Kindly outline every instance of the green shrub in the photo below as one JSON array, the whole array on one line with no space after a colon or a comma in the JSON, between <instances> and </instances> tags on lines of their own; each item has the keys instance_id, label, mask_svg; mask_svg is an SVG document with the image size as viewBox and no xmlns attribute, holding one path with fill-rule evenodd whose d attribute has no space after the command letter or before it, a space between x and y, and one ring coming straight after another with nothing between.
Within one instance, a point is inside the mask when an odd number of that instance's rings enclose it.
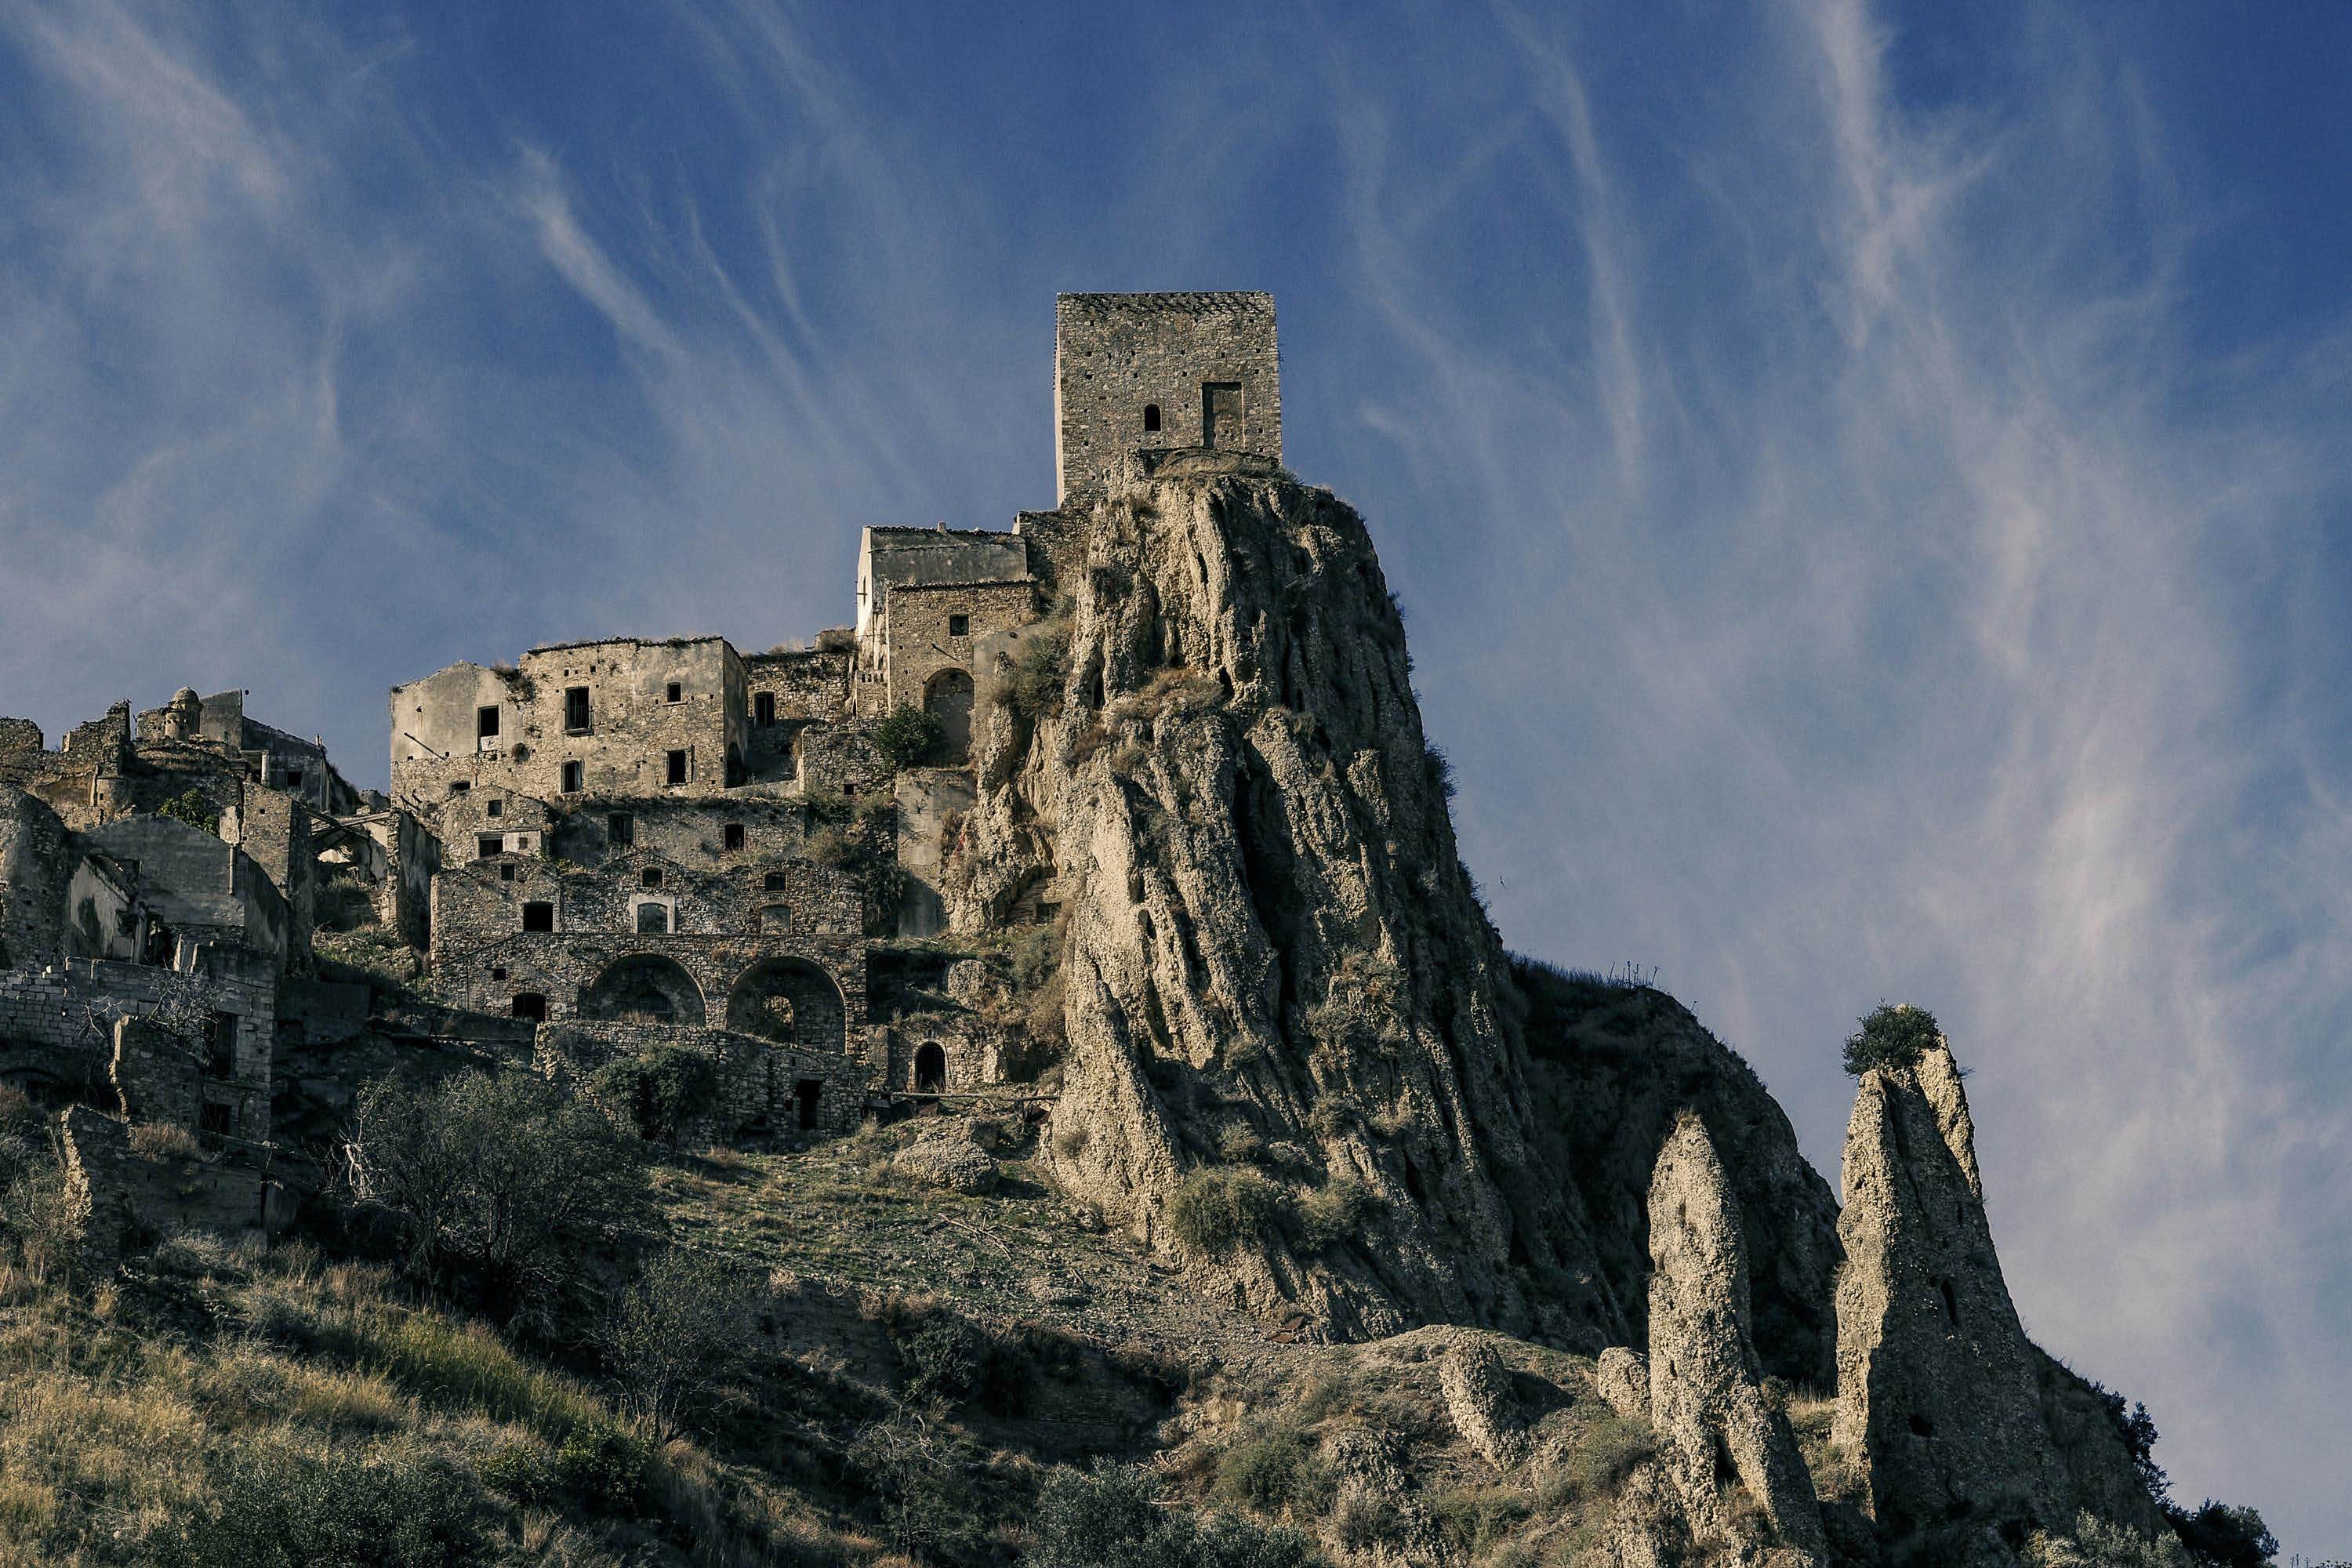
<instances>
[{"instance_id":1,"label":"green shrub","mask_svg":"<svg viewBox=\"0 0 2352 1568\"><path fill-rule=\"evenodd\" d=\"M1380 1206L1378 1197L1360 1183L1342 1176L1307 1194L1297 1206L1295 1230L1298 1244L1306 1251L1323 1251L1350 1239L1369 1223Z\"/></svg>"},{"instance_id":2,"label":"green shrub","mask_svg":"<svg viewBox=\"0 0 2352 1568\"><path fill-rule=\"evenodd\" d=\"M1240 1245L1269 1239L1288 1223L1294 1205L1286 1191L1252 1168L1213 1166L1198 1169L1184 1177L1170 1199L1166 1216L1179 1239L1191 1249L1212 1258L1228 1258Z\"/></svg>"},{"instance_id":3,"label":"green shrub","mask_svg":"<svg viewBox=\"0 0 2352 1568\"><path fill-rule=\"evenodd\" d=\"M494 1308L544 1313L593 1266L588 1248L617 1227L642 1224L650 1200L635 1142L614 1130L604 1115L529 1072L461 1074L430 1089L414 1089L393 1079L373 1083L359 1095L343 1153L357 1198L383 1206L405 1224L411 1269L431 1279L463 1276L483 1286Z\"/></svg>"},{"instance_id":4,"label":"green shrub","mask_svg":"<svg viewBox=\"0 0 2352 1568\"><path fill-rule=\"evenodd\" d=\"M446 1568L480 1561L488 1552L472 1487L455 1468L395 1451L370 1455L240 1454L215 1471L211 1503L201 1515L179 1521L157 1546L156 1557L169 1568L304 1568L326 1563L357 1568Z\"/></svg>"},{"instance_id":5,"label":"green shrub","mask_svg":"<svg viewBox=\"0 0 2352 1568\"><path fill-rule=\"evenodd\" d=\"M876 724L870 736L875 747L894 770L919 766L934 760L944 747L947 733L943 723L935 714L903 703L894 712Z\"/></svg>"},{"instance_id":6,"label":"green shrub","mask_svg":"<svg viewBox=\"0 0 2352 1568\"><path fill-rule=\"evenodd\" d=\"M648 1444L634 1432L608 1420L593 1418L576 1423L557 1450L553 1468L554 1482L594 1511L634 1518L643 1512L646 1502L646 1473L652 1454Z\"/></svg>"},{"instance_id":7,"label":"green shrub","mask_svg":"<svg viewBox=\"0 0 2352 1568\"><path fill-rule=\"evenodd\" d=\"M740 1365L750 1336L748 1282L736 1268L722 1259L671 1248L657 1256L618 1297L592 1336L639 1415L651 1424L656 1441L666 1440L678 1429L684 1413Z\"/></svg>"},{"instance_id":8,"label":"green shrub","mask_svg":"<svg viewBox=\"0 0 2352 1568\"><path fill-rule=\"evenodd\" d=\"M1034 1541L1023 1561L1027 1568L1306 1568L1319 1562L1306 1538L1287 1529L1268 1530L1243 1521L1219 1518L1204 1521L1192 1511L1161 1506L1157 1481L1140 1468L1099 1465L1092 1474L1059 1468L1046 1479L1034 1517Z\"/></svg>"},{"instance_id":9,"label":"green shrub","mask_svg":"<svg viewBox=\"0 0 2352 1568\"><path fill-rule=\"evenodd\" d=\"M1927 1010L1907 1005L1881 1005L1858 1020L1861 1028L1843 1042L1843 1056L1844 1071L1856 1078L1877 1068L1904 1068L1915 1066L1924 1053L1940 1042L1941 1033L1935 1016Z\"/></svg>"},{"instance_id":10,"label":"green shrub","mask_svg":"<svg viewBox=\"0 0 2352 1568\"><path fill-rule=\"evenodd\" d=\"M480 1462L479 1472L486 1486L527 1508L545 1504L557 1489L554 1472L540 1446L530 1441L511 1440L499 1444Z\"/></svg>"},{"instance_id":11,"label":"green shrub","mask_svg":"<svg viewBox=\"0 0 2352 1568\"><path fill-rule=\"evenodd\" d=\"M1234 1445L1220 1455L1213 1485L1214 1497L1227 1504L1275 1514L1294 1504L1307 1511L1317 1511L1328 1503L1335 1483L1311 1449L1309 1438L1300 1426L1284 1422Z\"/></svg>"},{"instance_id":12,"label":"green shrub","mask_svg":"<svg viewBox=\"0 0 2352 1568\"><path fill-rule=\"evenodd\" d=\"M709 1104L718 1088L717 1069L707 1057L683 1047L665 1046L635 1058L619 1058L603 1065L593 1079L599 1096L628 1115L640 1136L650 1141L673 1142L696 1110Z\"/></svg>"},{"instance_id":13,"label":"green shrub","mask_svg":"<svg viewBox=\"0 0 2352 1568\"><path fill-rule=\"evenodd\" d=\"M1066 619L1043 623L1022 640L1013 657L1011 675L998 690L999 697L1023 721L1034 723L1060 706L1068 674L1069 626Z\"/></svg>"},{"instance_id":14,"label":"green shrub","mask_svg":"<svg viewBox=\"0 0 2352 1568\"><path fill-rule=\"evenodd\" d=\"M209 834L218 835L221 815L200 792L192 788L180 795L165 800L156 809L156 815L181 821Z\"/></svg>"}]
</instances>

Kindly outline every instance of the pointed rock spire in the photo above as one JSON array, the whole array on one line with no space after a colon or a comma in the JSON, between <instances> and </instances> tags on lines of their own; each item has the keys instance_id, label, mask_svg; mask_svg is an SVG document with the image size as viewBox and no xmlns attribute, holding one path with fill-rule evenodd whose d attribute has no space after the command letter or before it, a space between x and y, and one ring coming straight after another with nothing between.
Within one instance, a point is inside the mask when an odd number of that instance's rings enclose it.
<instances>
[{"instance_id":1,"label":"pointed rock spire","mask_svg":"<svg viewBox=\"0 0 2352 1568\"><path fill-rule=\"evenodd\" d=\"M1973 1130L1958 1068L1941 1036L1913 1065L1875 1067L1862 1076L1843 1151L1843 1208L1838 1230L1847 1258L1837 1289L1839 1397L1832 1437L1860 1460L1880 1538L1892 1546L1930 1534L1958 1549L1964 1539L2017 1534L2021 1522L2066 1522L2064 1470L2042 1418L2034 1352L2022 1331L1992 1246L1973 1146Z\"/></svg>"},{"instance_id":2,"label":"pointed rock spire","mask_svg":"<svg viewBox=\"0 0 2352 1568\"><path fill-rule=\"evenodd\" d=\"M1649 1415L1664 1442L1666 1465L1699 1539L1737 1539L1740 1534L1738 1487L1761 1510L1780 1541L1817 1563L1824 1560L1825 1545L1819 1507L1791 1430L1765 1400L1753 1342L1745 1240L1722 1166L1698 1116L1685 1112L1662 1148L1649 1194L1652 1268L1649 1295Z\"/></svg>"}]
</instances>

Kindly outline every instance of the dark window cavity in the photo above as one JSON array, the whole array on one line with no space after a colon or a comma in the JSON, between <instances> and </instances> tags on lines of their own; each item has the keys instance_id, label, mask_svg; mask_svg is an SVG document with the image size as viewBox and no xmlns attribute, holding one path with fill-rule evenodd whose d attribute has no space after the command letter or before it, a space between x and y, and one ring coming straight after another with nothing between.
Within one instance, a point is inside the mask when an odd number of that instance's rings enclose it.
<instances>
[{"instance_id":1,"label":"dark window cavity","mask_svg":"<svg viewBox=\"0 0 2352 1568\"><path fill-rule=\"evenodd\" d=\"M584 784L584 764L578 761L567 761L562 766L562 792L568 794L577 794L583 791Z\"/></svg>"},{"instance_id":2,"label":"dark window cavity","mask_svg":"<svg viewBox=\"0 0 2352 1568\"><path fill-rule=\"evenodd\" d=\"M1148 433L1158 433L1161 428L1161 418L1160 407L1155 403L1145 406L1143 413L1143 430Z\"/></svg>"},{"instance_id":3,"label":"dark window cavity","mask_svg":"<svg viewBox=\"0 0 2352 1568\"><path fill-rule=\"evenodd\" d=\"M746 840L746 830L743 825L737 823L725 824L722 830L723 848L730 851L743 849Z\"/></svg>"},{"instance_id":4,"label":"dark window cavity","mask_svg":"<svg viewBox=\"0 0 2352 1568\"><path fill-rule=\"evenodd\" d=\"M647 902L638 905L636 911L635 929L638 934L667 934L670 931L669 910L664 904Z\"/></svg>"},{"instance_id":5,"label":"dark window cavity","mask_svg":"<svg viewBox=\"0 0 2352 1568\"><path fill-rule=\"evenodd\" d=\"M517 1018L542 1022L547 1020L547 999L542 994L520 993L511 998L511 1016Z\"/></svg>"},{"instance_id":6,"label":"dark window cavity","mask_svg":"<svg viewBox=\"0 0 2352 1568\"><path fill-rule=\"evenodd\" d=\"M770 871L763 877L763 889L770 891L781 891L785 889L787 883L785 875L779 871Z\"/></svg>"},{"instance_id":7,"label":"dark window cavity","mask_svg":"<svg viewBox=\"0 0 2352 1568\"><path fill-rule=\"evenodd\" d=\"M522 912L522 929L527 932L551 932L554 929L554 904L550 901L534 900L524 903Z\"/></svg>"},{"instance_id":8,"label":"dark window cavity","mask_svg":"<svg viewBox=\"0 0 2352 1568\"><path fill-rule=\"evenodd\" d=\"M478 738L494 738L500 734L500 710L497 705L478 707Z\"/></svg>"},{"instance_id":9,"label":"dark window cavity","mask_svg":"<svg viewBox=\"0 0 2352 1568\"><path fill-rule=\"evenodd\" d=\"M564 695L565 727L568 732L587 732L591 727L590 689L585 687L567 688Z\"/></svg>"},{"instance_id":10,"label":"dark window cavity","mask_svg":"<svg viewBox=\"0 0 2352 1568\"><path fill-rule=\"evenodd\" d=\"M948 630L950 637L960 638L970 636L970 616L966 614L951 614L949 617Z\"/></svg>"},{"instance_id":11,"label":"dark window cavity","mask_svg":"<svg viewBox=\"0 0 2352 1568\"><path fill-rule=\"evenodd\" d=\"M683 750L673 750L667 752L667 783L673 785L682 784L688 782L688 752Z\"/></svg>"},{"instance_id":12,"label":"dark window cavity","mask_svg":"<svg viewBox=\"0 0 2352 1568\"><path fill-rule=\"evenodd\" d=\"M630 814L614 814L608 816L608 841L614 847L624 847L635 844L634 819Z\"/></svg>"},{"instance_id":13,"label":"dark window cavity","mask_svg":"<svg viewBox=\"0 0 2352 1568\"><path fill-rule=\"evenodd\" d=\"M665 701L670 703L677 703L683 700L682 683L677 682L668 682L665 689Z\"/></svg>"},{"instance_id":14,"label":"dark window cavity","mask_svg":"<svg viewBox=\"0 0 2352 1568\"><path fill-rule=\"evenodd\" d=\"M487 802L485 809L486 815L490 817L500 817L503 814L503 801L499 799L493 799Z\"/></svg>"},{"instance_id":15,"label":"dark window cavity","mask_svg":"<svg viewBox=\"0 0 2352 1568\"><path fill-rule=\"evenodd\" d=\"M641 886L647 888L656 888L662 886L663 877L662 869L657 867L646 867L641 872Z\"/></svg>"},{"instance_id":16,"label":"dark window cavity","mask_svg":"<svg viewBox=\"0 0 2352 1568\"><path fill-rule=\"evenodd\" d=\"M498 856L503 851L503 842L500 837L494 835L478 836L478 859L488 859Z\"/></svg>"},{"instance_id":17,"label":"dark window cavity","mask_svg":"<svg viewBox=\"0 0 2352 1568\"><path fill-rule=\"evenodd\" d=\"M767 692L755 694L754 704L755 723L760 727L772 727L776 721L776 707L774 694Z\"/></svg>"}]
</instances>

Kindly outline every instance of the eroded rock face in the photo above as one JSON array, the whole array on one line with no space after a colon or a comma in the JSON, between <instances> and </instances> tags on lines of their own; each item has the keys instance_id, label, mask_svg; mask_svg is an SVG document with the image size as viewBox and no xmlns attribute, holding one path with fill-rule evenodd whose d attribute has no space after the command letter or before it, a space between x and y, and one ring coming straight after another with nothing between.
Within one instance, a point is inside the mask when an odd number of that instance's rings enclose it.
<instances>
[{"instance_id":1,"label":"eroded rock face","mask_svg":"<svg viewBox=\"0 0 2352 1568\"><path fill-rule=\"evenodd\" d=\"M948 907L956 930L985 931L1047 879L1059 894L1066 1061L1046 1154L1057 1181L1162 1250L1182 1254L1166 1207L1187 1172L1219 1162L1218 1130L1243 1121L1272 1153L1267 1173L1298 1197L1338 1180L1358 1183L1375 1200L1354 1234L1304 1240L1297 1227L1263 1226L1221 1267L1239 1300L1269 1313L1304 1307L1337 1333L1387 1334L1422 1320L1487 1325L1591 1349L1625 1338L1625 1321L1600 1273L1565 1157L1533 1110L1523 1050L1506 1016L1507 973L1498 941L1472 898L1410 682L1402 627L1360 518L1331 496L1277 478L1212 473L1139 485L1075 522L1055 570L1069 598L1066 678L1040 712L989 700L1011 671L992 676L974 724L978 797L950 855Z\"/></svg>"},{"instance_id":2,"label":"eroded rock face","mask_svg":"<svg viewBox=\"0 0 2352 1568\"><path fill-rule=\"evenodd\" d=\"M1597 1361L1594 1374L1596 1394L1617 1414L1633 1418L1647 1419L1649 1412L1649 1369L1645 1356L1623 1347L1610 1347L1602 1352Z\"/></svg>"},{"instance_id":3,"label":"eroded rock face","mask_svg":"<svg viewBox=\"0 0 2352 1568\"><path fill-rule=\"evenodd\" d=\"M1848 1260L1838 1287L1838 1403L1832 1439L1861 1458L1878 1533L1892 1545L1925 1536L1944 1542L1948 1552L1991 1552L2001 1531L2021 1539L2023 1521L2062 1526L2072 1515L2063 1469L2042 1422L2034 1352L2021 1330L1993 1249L1976 1165L1965 1093L1948 1049L1940 1044L1911 1068L1875 1068L1862 1078L1844 1147L1840 1237Z\"/></svg>"},{"instance_id":4,"label":"eroded rock face","mask_svg":"<svg viewBox=\"0 0 2352 1568\"><path fill-rule=\"evenodd\" d=\"M1830 1388L1835 1376L1834 1281L1839 1259L1836 1196L1801 1152L1787 1116L1748 1065L1673 998L1648 987L1612 985L1524 964L1517 975L1529 1012L1525 1028L1541 1122L1564 1135L1602 1271L1630 1322L1630 1345L1645 1344L1649 1237L1645 1194L1662 1147L1682 1111L1699 1113L1727 1177L1748 1245L1756 1345L1766 1371L1806 1386Z\"/></svg>"},{"instance_id":5,"label":"eroded rock face","mask_svg":"<svg viewBox=\"0 0 2352 1568\"><path fill-rule=\"evenodd\" d=\"M1777 1538L1811 1562L1822 1562L1826 1552L1818 1503L1788 1422L1766 1404L1752 1340L1746 1246L1724 1172L1697 1115L1680 1117L1661 1152L1649 1194L1652 1266L1649 1297L1649 1415L1664 1443L1666 1466L1698 1536L1740 1542L1757 1533L1743 1523L1744 1501L1762 1510Z\"/></svg>"},{"instance_id":6,"label":"eroded rock face","mask_svg":"<svg viewBox=\"0 0 2352 1568\"><path fill-rule=\"evenodd\" d=\"M1526 1457L1528 1445L1522 1417L1511 1388L1508 1370L1495 1349L1484 1341L1465 1338L1448 1348L1440 1368L1440 1385L1451 1420L1461 1436L1497 1469L1507 1469Z\"/></svg>"}]
</instances>

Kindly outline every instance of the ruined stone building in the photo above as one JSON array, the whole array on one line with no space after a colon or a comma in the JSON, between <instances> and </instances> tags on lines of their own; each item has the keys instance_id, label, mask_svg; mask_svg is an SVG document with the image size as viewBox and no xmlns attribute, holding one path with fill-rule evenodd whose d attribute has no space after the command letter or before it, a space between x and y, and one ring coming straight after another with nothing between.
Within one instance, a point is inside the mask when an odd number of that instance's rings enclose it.
<instances>
[{"instance_id":1,"label":"ruined stone building","mask_svg":"<svg viewBox=\"0 0 2352 1568\"><path fill-rule=\"evenodd\" d=\"M511 665L460 663L389 691L390 795L355 791L317 744L247 717L243 691L177 694L144 713L122 702L50 749L30 721L0 722L0 1077L133 1121L171 1120L226 1146L270 1151L273 1101L291 1090L281 1056L394 1006L405 1039L485 1016L533 1032L537 1064L559 1074L664 1046L688 1047L718 1063L725 1088L714 1131L751 1134L849 1125L881 1099L950 1095L1000 1082L1010 1051L983 967L939 948L950 842L975 796L971 758L975 715L1055 604L1086 513L1129 468L1202 452L1279 459L1280 406L1272 300L1264 294L1066 295L1058 301L1055 363L1056 510L1022 513L1007 531L872 526L860 535L850 625L802 645L750 652L721 637L606 638L534 647ZM358 898L385 940L416 954L408 1004L314 972L314 940ZM912 759L877 743L892 717L912 710L937 721L929 753ZM1034 888L1021 907L1026 920L1051 910L1050 888Z\"/></svg>"}]
</instances>

